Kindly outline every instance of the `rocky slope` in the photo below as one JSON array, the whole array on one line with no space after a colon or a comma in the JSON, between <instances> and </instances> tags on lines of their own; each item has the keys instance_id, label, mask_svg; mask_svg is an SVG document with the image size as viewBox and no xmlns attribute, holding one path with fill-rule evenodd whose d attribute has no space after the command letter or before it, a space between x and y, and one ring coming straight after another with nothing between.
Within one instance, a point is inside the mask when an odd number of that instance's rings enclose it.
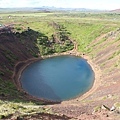
<instances>
[{"instance_id":1,"label":"rocky slope","mask_svg":"<svg viewBox=\"0 0 120 120\"><path fill-rule=\"evenodd\" d=\"M119 95L120 89L120 48L119 50L120 42L120 29L117 29L117 30L110 32L106 34L102 35L94 40L94 41L87 47L92 49L88 52L89 56L91 56L92 62L99 67L101 72L97 72L96 77L99 73L100 77L99 82L97 81L99 84L97 85L97 89L90 95L85 98L86 99L80 100L79 98L71 102L63 102L62 105L58 105L52 106L53 111L61 113L74 118L75 119L86 120L90 119L91 120L95 119L96 120L116 120L120 119L120 93Z\"/></svg>"},{"instance_id":2,"label":"rocky slope","mask_svg":"<svg viewBox=\"0 0 120 120\"><path fill-rule=\"evenodd\" d=\"M46 116L45 119L76 119L87 120L89 119L94 120L92 119L99 120L108 120L113 119L111 120L116 120L120 119L120 93L119 95L120 89L120 73L120 48L119 50L120 42L120 29L117 29L117 30L110 32L106 34L102 35L94 40L88 47L88 50L90 47L90 52L86 54L91 57L92 62L100 68L101 72L99 73L100 75L100 83L95 91L84 99L83 100L77 99L70 102L71 101L66 101L60 104L50 105L49 105L45 107L50 109L55 113L59 114L62 116L61 118L57 116L47 117L50 115L46 114L42 115L42 117ZM0 34L0 79L2 84L0 84L0 89L6 88L7 87L5 81L11 80L11 77L13 73L14 67L17 62L27 60L27 59L39 56L40 53L38 47L37 48L36 43L37 33L34 31L25 31L22 33L4 33ZM0 95L0 99L3 100L10 100L12 95L12 100L15 96L15 94L13 95L5 94L1 92ZM37 119L41 117L40 114L35 114L29 118L31 116L25 116L24 117L19 119L30 119L32 118ZM34 36L32 36L30 32L34 32ZM22 98L23 94L22 93L18 95L20 95ZM15 115L13 115L12 117L12 115L8 117L11 118ZM14 91L17 89L13 90Z\"/></svg>"}]
</instances>

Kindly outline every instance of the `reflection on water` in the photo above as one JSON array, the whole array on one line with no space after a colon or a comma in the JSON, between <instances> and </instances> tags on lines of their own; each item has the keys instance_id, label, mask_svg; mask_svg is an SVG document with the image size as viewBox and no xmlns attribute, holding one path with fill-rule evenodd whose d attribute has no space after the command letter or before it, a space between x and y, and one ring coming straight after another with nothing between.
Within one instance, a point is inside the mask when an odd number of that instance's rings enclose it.
<instances>
[{"instance_id":1,"label":"reflection on water","mask_svg":"<svg viewBox=\"0 0 120 120\"><path fill-rule=\"evenodd\" d=\"M93 84L94 80L94 73L91 68L89 64L83 59L78 57L72 56L57 56L59 57L54 57L43 60L38 61L28 66L23 72L21 76L21 81L23 89L29 93L30 94L37 97L47 99L47 100L58 101L68 100L69 99L74 98L83 94L91 88Z\"/></svg>"}]
</instances>

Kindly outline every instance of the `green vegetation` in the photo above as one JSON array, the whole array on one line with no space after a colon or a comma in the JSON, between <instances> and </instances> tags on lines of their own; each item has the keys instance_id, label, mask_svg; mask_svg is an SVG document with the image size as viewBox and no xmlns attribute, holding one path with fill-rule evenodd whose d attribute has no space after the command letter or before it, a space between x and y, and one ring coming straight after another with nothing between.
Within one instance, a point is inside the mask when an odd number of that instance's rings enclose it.
<instances>
[{"instance_id":1,"label":"green vegetation","mask_svg":"<svg viewBox=\"0 0 120 120\"><path fill-rule=\"evenodd\" d=\"M68 30L68 32L69 30L71 34L72 32L71 37L74 38L78 43L78 50L84 52L90 52L88 51L89 49L87 47L90 43L91 42L96 38L101 35L101 34L106 33L109 31L114 29L114 28L112 25L111 27L106 25L106 24L98 22L99 23L94 23L86 21L85 22L81 22L77 21L78 22L72 21L74 22L68 22L67 21L66 26Z\"/></svg>"},{"instance_id":2,"label":"green vegetation","mask_svg":"<svg viewBox=\"0 0 120 120\"><path fill-rule=\"evenodd\" d=\"M44 112L48 112L50 113L51 111L47 109L46 109L40 105L38 104L42 104L40 102L38 103L36 102L26 101L24 97L23 99L24 96L23 93L22 93L18 91L17 90L14 84L10 81L3 81L0 77L0 97L2 97L2 99L0 99L0 119L7 117L12 114L17 113L19 114L15 114L15 118L13 119L15 119L19 116L27 115L31 114ZM9 98L7 101L6 98Z\"/></svg>"},{"instance_id":3,"label":"green vegetation","mask_svg":"<svg viewBox=\"0 0 120 120\"><path fill-rule=\"evenodd\" d=\"M97 106L94 108L94 112L100 112L101 110L101 106Z\"/></svg>"},{"instance_id":4,"label":"green vegetation","mask_svg":"<svg viewBox=\"0 0 120 120\"><path fill-rule=\"evenodd\" d=\"M120 26L120 15L113 13L78 13L80 12L69 13L65 12L65 13L60 12L50 13L38 13L40 12L32 13L26 13L20 12L22 13L17 13L11 12L13 13L0 13L0 24L7 25L13 30L12 34L8 33L1 33L0 35L1 39L0 44L0 60L3 62L0 62L0 119L15 113L19 112L21 116L25 114L47 112L47 110L39 106L37 106L38 102L37 103L33 101L33 103L29 101L24 100L24 94L18 91L16 87L12 82L11 77L13 73L14 67L17 62L26 60L33 57L36 57L69 51L74 49L74 44L78 44L76 49L81 52L87 54L94 59L101 50L106 48L110 45L116 42L119 42L120 38L119 28ZM109 61L118 56L120 53L119 49L113 53L113 54L109 55L107 60ZM103 71L111 71L115 67L119 67L120 60L115 62L112 67ZM103 44L112 37L115 37L114 41L112 40L107 44ZM98 111L102 108L98 106L93 110ZM105 60L100 67L103 67L107 64ZM98 41L94 43L94 40L98 38L98 37L102 37ZM105 34L105 36L103 37L100 36ZM115 32L111 34L111 31ZM120 44L117 44L119 48ZM106 99L106 97L102 99Z\"/></svg>"},{"instance_id":5,"label":"green vegetation","mask_svg":"<svg viewBox=\"0 0 120 120\"><path fill-rule=\"evenodd\" d=\"M21 93L17 91L17 89L15 85L10 81L6 80L3 80L1 77L0 79L0 84L1 82L0 87L0 95L4 98L11 96L9 97L14 98L16 97L14 96L19 96Z\"/></svg>"},{"instance_id":6,"label":"green vegetation","mask_svg":"<svg viewBox=\"0 0 120 120\"><path fill-rule=\"evenodd\" d=\"M114 106L120 109L120 103L118 102L114 104Z\"/></svg>"},{"instance_id":7,"label":"green vegetation","mask_svg":"<svg viewBox=\"0 0 120 120\"><path fill-rule=\"evenodd\" d=\"M5 119L3 118L9 117L9 115L16 113L14 116L14 119L17 119L17 117L21 117L27 115L31 115L37 113L52 113L50 110L45 108L40 105L35 105L34 103L30 102L25 102L27 103L21 102L16 102L4 101L0 100L0 119Z\"/></svg>"}]
</instances>

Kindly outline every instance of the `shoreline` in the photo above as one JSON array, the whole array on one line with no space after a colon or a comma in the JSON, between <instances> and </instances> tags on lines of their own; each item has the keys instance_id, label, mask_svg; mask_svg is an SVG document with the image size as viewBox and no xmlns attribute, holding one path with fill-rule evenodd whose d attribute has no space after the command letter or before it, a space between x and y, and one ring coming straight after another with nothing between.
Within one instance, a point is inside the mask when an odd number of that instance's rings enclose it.
<instances>
[{"instance_id":1,"label":"shoreline","mask_svg":"<svg viewBox=\"0 0 120 120\"><path fill-rule=\"evenodd\" d=\"M71 103L72 102L73 103L78 102L83 100L89 96L93 94L91 93L94 93L97 89L101 83L101 76L102 74L100 69L99 66L98 66L95 64L93 62L90 58L89 56L84 55L80 56L87 61L87 62L91 67L94 73L95 77L93 85L90 89L91 90L89 90L82 95L77 97L78 98L76 98L66 101L61 102L64 104Z\"/></svg>"},{"instance_id":2,"label":"shoreline","mask_svg":"<svg viewBox=\"0 0 120 120\"><path fill-rule=\"evenodd\" d=\"M95 91L98 87L99 86L101 81L100 80L101 73L100 69L97 65L93 63L91 59L87 56L85 55L81 55L80 52L77 52L73 50L71 51L60 53L56 53L52 55L40 56L42 57L28 59L28 60L18 62L15 66L14 69L14 73L12 77L14 83L19 91L23 92L28 99L37 101L42 102L46 104L54 104L63 103L63 104L67 102L67 103L72 102L78 101L82 100L86 98L94 92L95 92ZM25 68L30 65L30 64L35 62L41 60L52 57L56 56L60 56L61 55L71 55L78 56L86 60L87 62L91 67L95 75L95 77L93 85L90 89L91 90L89 90L81 96L76 97L78 98L69 99L71 100L61 101L55 101L47 100L43 98L38 98L31 95L25 91L22 87L20 80L21 75Z\"/></svg>"}]
</instances>

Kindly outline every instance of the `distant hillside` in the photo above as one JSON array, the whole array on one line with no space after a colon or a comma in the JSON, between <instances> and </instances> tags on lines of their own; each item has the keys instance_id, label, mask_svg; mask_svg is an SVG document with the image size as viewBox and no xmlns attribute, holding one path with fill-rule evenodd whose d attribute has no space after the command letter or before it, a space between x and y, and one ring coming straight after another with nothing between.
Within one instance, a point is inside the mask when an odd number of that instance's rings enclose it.
<instances>
[{"instance_id":1,"label":"distant hillside","mask_svg":"<svg viewBox=\"0 0 120 120\"><path fill-rule=\"evenodd\" d=\"M31 8L33 7L28 8L30 7L26 8L0 8L0 12L12 12L25 11L30 11L28 12L32 11L36 11L34 12L39 11L50 11L48 12L57 11L75 11L88 12L98 12L102 10L93 9L81 8L61 8L63 7L59 8L54 7L42 6L44 7Z\"/></svg>"},{"instance_id":2,"label":"distant hillside","mask_svg":"<svg viewBox=\"0 0 120 120\"><path fill-rule=\"evenodd\" d=\"M49 7L45 6L45 7L34 8L34 9L43 10L56 11L77 11L86 12L97 11L101 11L96 9L80 8L64 8L60 7L60 8L53 7Z\"/></svg>"},{"instance_id":3,"label":"distant hillside","mask_svg":"<svg viewBox=\"0 0 120 120\"><path fill-rule=\"evenodd\" d=\"M112 10L111 12L120 12L120 9L114 9L116 10Z\"/></svg>"},{"instance_id":4,"label":"distant hillside","mask_svg":"<svg viewBox=\"0 0 120 120\"><path fill-rule=\"evenodd\" d=\"M35 11L35 9L33 8L0 8L0 13L5 12L15 12L22 11L20 12L24 11L27 11L32 12L30 11Z\"/></svg>"}]
</instances>

